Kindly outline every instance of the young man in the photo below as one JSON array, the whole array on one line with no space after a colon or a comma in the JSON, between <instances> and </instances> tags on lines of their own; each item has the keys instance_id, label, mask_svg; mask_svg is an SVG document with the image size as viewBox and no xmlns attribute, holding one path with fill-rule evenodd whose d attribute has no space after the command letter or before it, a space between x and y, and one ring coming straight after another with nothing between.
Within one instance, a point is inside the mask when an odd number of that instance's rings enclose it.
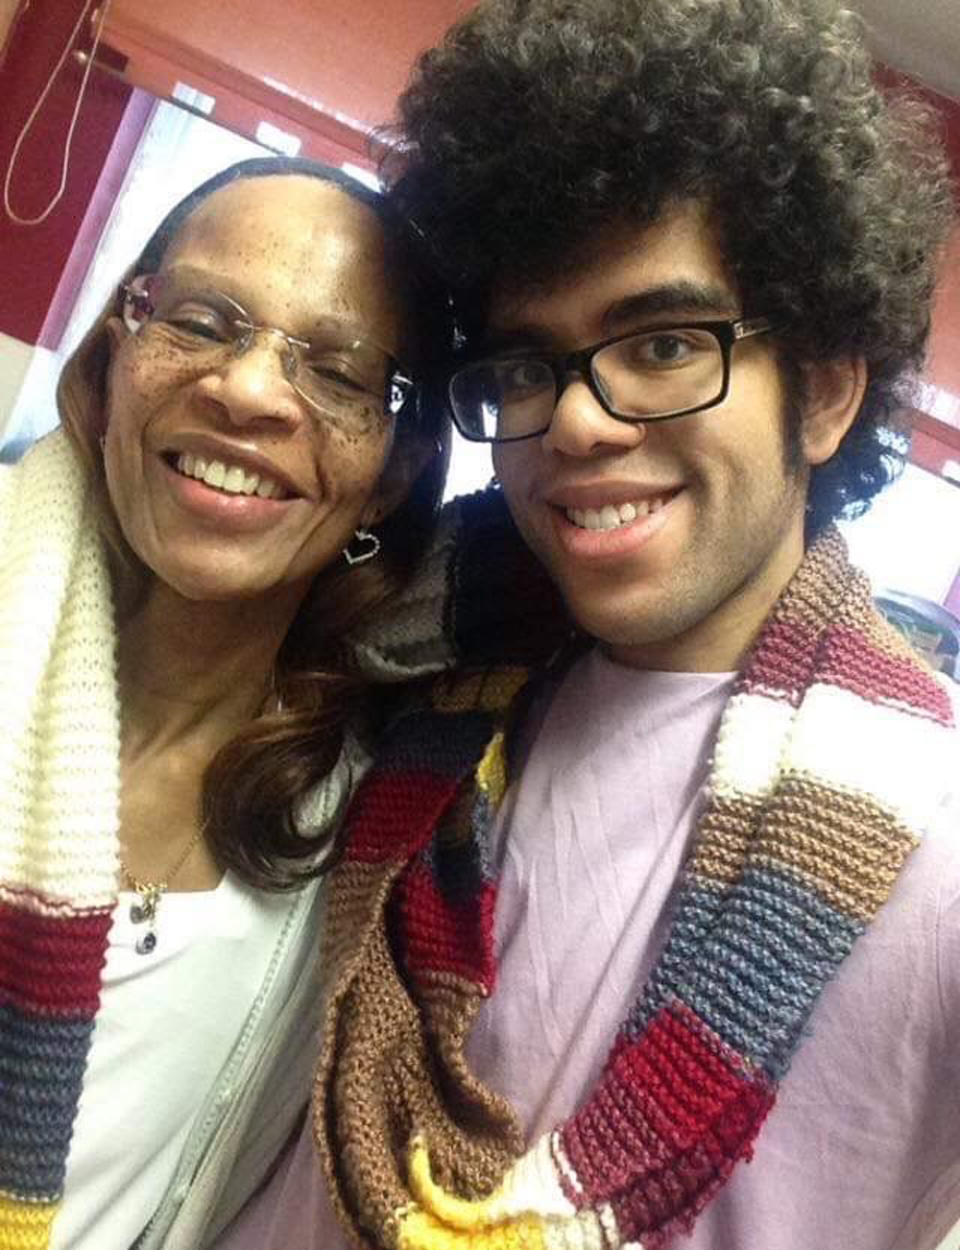
<instances>
[{"instance_id":1,"label":"young man","mask_svg":"<svg viewBox=\"0 0 960 1250\"><path fill-rule=\"evenodd\" d=\"M401 107L406 143L394 197L433 245L456 291L465 343L448 392L461 431L492 442L495 467L514 521L561 591L582 644L539 683L508 667L438 685L429 706L397 721L348 821L346 855L330 886L328 1015L314 1124L339 1217L365 1244L422 1248L686 1246L706 1250L931 1250L960 1214L960 748L949 694L881 621L830 520L864 508L896 460L887 427L925 344L934 264L951 209L939 156L912 105L879 96L852 16L824 0L491 0L423 57Z\"/></svg>"}]
</instances>

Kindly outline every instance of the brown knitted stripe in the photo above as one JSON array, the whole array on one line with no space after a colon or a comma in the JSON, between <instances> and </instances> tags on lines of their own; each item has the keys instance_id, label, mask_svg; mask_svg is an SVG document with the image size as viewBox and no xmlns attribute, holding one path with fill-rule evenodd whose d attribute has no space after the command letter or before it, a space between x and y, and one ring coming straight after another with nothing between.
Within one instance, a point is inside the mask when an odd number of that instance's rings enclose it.
<instances>
[{"instance_id":1,"label":"brown knitted stripe","mask_svg":"<svg viewBox=\"0 0 960 1250\"><path fill-rule=\"evenodd\" d=\"M926 664L910 644L904 635L892 625L877 611L872 611L857 619L855 626L864 636L870 646L892 659L908 663L914 667L927 668Z\"/></svg>"},{"instance_id":2,"label":"brown knitted stripe","mask_svg":"<svg viewBox=\"0 0 960 1250\"><path fill-rule=\"evenodd\" d=\"M735 797L715 796L709 801L698 824L698 838L692 855L688 863L688 871L695 876L709 878L718 884L731 885L740 878L750 848L763 811L763 799L739 795Z\"/></svg>"},{"instance_id":3,"label":"brown knitted stripe","mask_svg":"<svg viewBox=\"0 0 960 1250\"><path fill-rule=\"evenodd\" d=\"M786 774L769 802L750 859L766 866L790 872L837 910L857 920L870 921L887 899L908 854L919 841L889 810L867 795L839 789L797 774Z\"/></svg>"},{"instance_id":4,"label":"brown knitted stripe","mask_svg":"<svg viewBox=\"0 0 960 1250\"><path fill-rule=\"evenodd\" d=\"M787 774L766 802L760 823L761 801L753 798L714 798L700 823L701 835L688 869L705 884L732 885L740 878L749 856L750 863L779 871L788 871L837 910L857 920L870 920L884 903L909 852L917 845L917 839L890 811L868 796L840 789L798 774Z\"/></svg>"},{"instance_id":5,"label":"brown knitted stripe","mask_svg":"<svg viewBox=\"0 0 960 1250\"><path fill-rule=\"evenodd\" d=\"M414 1005L397 971L383 925L385 900L400 867L343 862L331 876L324 950L331 960L330 997L315 1087L314 1124L317 1142L338 1217L349 1227L388 1229L384 1244L394 1245L396 1211L410 1198L401 1169L402 1144L418 1131L428 1138L436 1179L467 1198L488 1193L523 1146L522 1133L507 1102L493 1094L470 1074L463 1057L463 1043L482 995L478 986L450 974L431 974L420 981L423 997L420 1010ZM333 1054L338 1060L328 1094Z\"/></svg>"},{"instance_id":6,"label":"brown knitted stripe","mask_svg":"<svg viewBox=\"0 0 960 1250\"><path fill-rule=\"evenodd\" d=\"M511 1104L504 1098L495 1094L473 1075L466 1063L463 1050L476 1013L484 999L476 984L446 972L433 972L417 979L425 1027L433 1042L438 1064L453 1080L452 1089L456 1091L456 1118L459 1123L468 1124L471 1132L482 1138L493 1133L499 1153L521 1153L524 1143L523 1134Z\"/></svg>"},{"instance_id":7,"label":"brown knitted stripe","mask_svg":"<svg viewBox=\"0 0 960 1250\"><path fill-rule=\"evenodd\" d=\"M364 944L381 921L385 902L403 865L390 861L372 862L343 860L331 873L326 884L327 895L321 931L322 970L325 994L337 996L346 989L362 954Z\"/></svg>"},{"instance_id":8,"label":"brown knitted stripe","mask_svg":"<svg viewBox=\"0 0 960 1250\"><path fill-rule=\"evenodd\" d=\"M823 532L812 547L808 549L799 569L776 605L769 620L791 622L819 633L826 625L841 618L858 625L866 612L861 613L860 605L870 605L869 583L848 562L845 543L837 531L831 527Z\"/></svg>"},{"instance_id":9,"label":"brown knitted stripe","mask_svg":"<svg viewBox=\"0 0 960 1250\"><path fill-rule=\"evenodd\" d=\"M402 1145L419 1132L429 1141L434 1174L446 1187L468 1198L487 1194L522 1147L522 1137L506 1105L471 1078L469 1090L460 1089L458 1081L466 1072L461 1046L445 1038L441 1052L429 1057L419 1027L420 1016L401 983L382 929L367 945L348 994L344 998L335 1039L338 1061L330 1099L324 1099L322 1060L315 1091L314 1126L338 1215L369 1229L393 1229L395 1213L409 1198L401 1171ZM459 992L445 986L430 1007L442 1029L454 1016L472 1014ZM456 1030L462 1042L464 1025Z\"/></svg>"},{"instance_id":10,"label":"brown knitted stripe","mask_svg":"<svg viewBox=\"0 0 960 1250\"><path fill-rule=\"evenodd\" d=\"M325 1029L314 1092L314 1133L335 1211L345 1227L378 1228L383 1245L395 1247L397 1233L395 1213L408 1198L398 1166L399 1147L413 1128L400 1074L406 1064L424 1082L427 1078L417 1055L417 1012L396 977L383 931L379 931L364 946L362 957L353 967L349 991L341 984L334 996L341 1004L335 1027ZM338 1061L329 1086L326 1079L335 1049Z\"/></svg>"}]
</instances>

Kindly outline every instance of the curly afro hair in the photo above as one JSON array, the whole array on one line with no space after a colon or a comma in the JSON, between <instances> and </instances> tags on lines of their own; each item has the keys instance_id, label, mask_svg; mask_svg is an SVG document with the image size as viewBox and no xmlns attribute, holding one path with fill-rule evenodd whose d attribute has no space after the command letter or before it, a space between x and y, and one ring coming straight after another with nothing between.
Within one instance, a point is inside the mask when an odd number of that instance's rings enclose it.
<instances>
[{"instance_id":1,"label":"curly afro hair","mask_svg":"<svg viewBox=\"0 0 960 1250\"><path fill-rule=\"evenodd\" d=\"M886 95L876 86L856 15L829 0L488 0L450 30L442 44L422 55L399 103L399 143L382 167L394 201L425 235L457 300L468 338L482 313L492 280L509 273L511 285L538 282L602 226L625 220L642 227L656 219L668 198L698 197L715 211L748 316L763 312L781 329L782 352L796 381L804 363L853 355L867 359L869 384L860 414L835 457L811 475L807 531L813 534L834 517L858 515L901 466L904 440L895 434L898 414L910 403L910 380L923 360L938 253L953 218L953 194L930 112L910 95Z\"/></svg>"}]
</instances>

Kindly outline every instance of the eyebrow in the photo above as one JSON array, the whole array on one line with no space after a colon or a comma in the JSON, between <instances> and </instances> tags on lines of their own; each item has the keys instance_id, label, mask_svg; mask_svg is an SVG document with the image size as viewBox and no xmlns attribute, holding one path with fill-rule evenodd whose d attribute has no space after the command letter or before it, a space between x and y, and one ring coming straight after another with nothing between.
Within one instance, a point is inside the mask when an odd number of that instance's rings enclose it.
<instances>
[{"instance_id":1,"label":"eyebrow","mask_svg":"<svg viewBox=\"0 0 960 1250\"><path fill-rule=\"evenodd\" d=\"M729 289L719 286L712 286L686 281L681 281L654 287L625 297L606 310L602 322L605 328L613 330L625 324L643 319L666 316L696 317L727 316L739 313L740 302Z\"/></svg>"},{"instance_id":2,"label":"eyebrow","mask_svg":"<svg viewBox=\"0 0 960 1250\"><path fill-rule=\"evenodd\" d=\"M179 287L188 284L194 284L203 291L221 292L229 295L230 282L226 277L215 272L188 265L179 265L175 264L168 269L159 273L157 277L169 281Z\"/></svg>"},{"instance_id":3,"label":"eyebrow","mask_svg":"<svg viewBox=\"0 0 960 1250\"><path fill-rule=\"evenodd\" d=\"M655 318L694 319L740 315L740 302L733 292L722 286L700 284L692 281L680 281L660 285L624 296L605 310L601 322L604 332L611 334ZM494 353L532 347L548 348L555 345L554 337L544 327L529 323L489 335L482 346L485 352Z\"/></svg>"},{"instance_id":4,"label":"eyebrow","mask_svg":"<svg viewBox=\"0 0 960 1250\"><path fill-rule=\"evenodd\" d=\"M242 292L228 276L190 265L175 265L157 275L162 279L168 280L177 293L219 297L233 304L247 315L251 315L246 308L246 303L253 303L248 292ZM316 314L306 325L302 333L306 336L327 333L332 330L339 330L354 334L358 341L370 341L357 321L331 313L327 314Z\"/></svg>"}]
</instances>

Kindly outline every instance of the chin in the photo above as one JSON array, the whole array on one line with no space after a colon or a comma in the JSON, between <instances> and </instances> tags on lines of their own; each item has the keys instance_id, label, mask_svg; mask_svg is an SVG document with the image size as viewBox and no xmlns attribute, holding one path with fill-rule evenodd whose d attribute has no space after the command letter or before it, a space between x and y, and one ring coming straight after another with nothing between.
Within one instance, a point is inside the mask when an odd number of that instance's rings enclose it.
<instances>
[{"instance_id":1,"label":"chin","mask_svg":"<svg viewBox=\"0 0 960 1250\"><path fill-rule=\"evenodd\" d=\"M250 579L249 573L238 571L232 576L221 567L216 569L155 569L154 574L156 580L182 599L199 603L223 603L254 600L270 593L276 586Z\"/></svg>"},{"instance_id":2,"label":"chin","mask_svg":"<svg viewBox=\"0 0 960 1250\"><path fill-rule=\"evenodd\" d=\"M611 647L636 648L661 646L681 637L699 621L706 612L698 610L688 602L665 602L659 595L656 601L591 604L568 599L568 608L580 628L603 644Z\"/></svg>"}]
</instances>

